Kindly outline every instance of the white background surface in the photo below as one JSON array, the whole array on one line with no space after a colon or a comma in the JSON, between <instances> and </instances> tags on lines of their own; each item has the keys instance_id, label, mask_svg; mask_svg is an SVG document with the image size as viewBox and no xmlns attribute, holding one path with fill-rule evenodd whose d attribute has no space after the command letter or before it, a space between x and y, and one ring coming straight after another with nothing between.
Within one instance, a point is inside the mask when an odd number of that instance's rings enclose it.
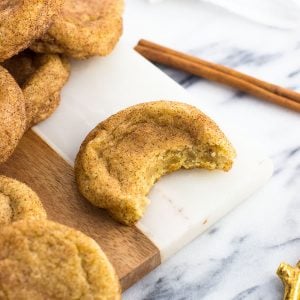
<instances>
[{"instance_id":1,"label":"white background surface","mask_svg":"<svg viewBox=\"0 0 300 300\"><path fill-rule=\"evenodd\" d=\"M300 1L298 0L230 0L196 0L199 2L207 2L213 4L217 6L225 9L232 13L242 16L250 20L258 22L258 23L274 27L287 29L288 28L296 28L300 23L299 17L300 11ZM164 0L149 0L150 3L162 2Z\"/></svg>"},{"instance_id":2,"label":"white background surface","mask_svg":"<svg viewBox=\"0 0 300 300\"><path fill-rule=\"evenodd\" d=\"M255 140L264 147L275 163L275 173L271 181L257 194L235 210L215 226L134 286L124 294L124 299L235 299L253 299L276 300L282 299L282 286L275 273L279 263L284 260L294 265L299 258L300 240L300 176L300 120L298 114L238 93L234 90L217 85L171 70L163 68L168 74L183 85L191 94L199 99L199 105L216 118L221 114L224 119L235 123L246 135ZM127 5L124 40L133 45L142 37L196 55L209 60L222 63L266 80L300 91L300 31L297 27L291 30L285 30L264 26L228 13L211 5L189 0L168 0L151 6L142 0L128 0Z\"/></svg>"}]
</instances>

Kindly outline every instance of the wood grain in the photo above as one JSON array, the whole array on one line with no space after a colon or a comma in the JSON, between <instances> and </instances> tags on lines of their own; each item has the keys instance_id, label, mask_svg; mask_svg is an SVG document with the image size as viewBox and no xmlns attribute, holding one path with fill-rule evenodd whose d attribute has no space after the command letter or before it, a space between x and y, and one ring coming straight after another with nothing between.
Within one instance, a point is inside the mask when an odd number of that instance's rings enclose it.
<instances>
[{"instance_id":1,"label":"wood grain","mask_svg":"<svg viewBox=\"0 0 300 300\"><path fill-rule=\"evenodd\" d=\"M0 166L0 173L17 179L27 184L38 193L44 205L50 219L75 228L83 232L96 240L105 252L115 268L120 279L124 291L126 289L153 269L160 264L160 256L159 251L155 245L141 232L135 227L128 227L115 222L102 210L93 206L81 197L77 190L74 178L74 173L72 167L68 164L37 135L33 131L29 130L24 136L12 157L4 164Z\"/></svg>"}]
</instances>

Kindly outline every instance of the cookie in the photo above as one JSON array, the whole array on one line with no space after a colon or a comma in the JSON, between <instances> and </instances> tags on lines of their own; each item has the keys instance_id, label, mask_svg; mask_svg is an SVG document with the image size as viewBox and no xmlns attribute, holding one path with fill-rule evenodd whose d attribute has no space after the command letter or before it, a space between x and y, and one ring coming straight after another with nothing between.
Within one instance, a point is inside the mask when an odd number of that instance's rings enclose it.
<instances>
[{"instance_id":1,"label":"cookie","mask_svg":"<svg viewBox=\"0 0 300 300\"><path fill-rule=\"evenodd\" d=\"M227 171L231 168L235 154L235 150L220 129L214 122L195 107L183 103L166 101L159 101L141 104L128 108L112 116L98 125L86 138L81 146L75 162L75 173L78 187L83 196L96 206L107 209L116 220L128 225L136 223L142 216L149 202L147 195L155 182L165 174L179 169L204 168L210 170L217 169Z\"/></svg>"},{"instance_id":2,"label":"cookie","mask_svg":"<svg viewBox=\"0 0 300 300\"><path fill-rule=\"evenodd\" d=\"M0 163L2 163L8 159L13 152L22 136L24 132L26 124L25 105L24 97L22 91L11 75L2 67L0 65L0 134Z\"/></svg>"},{"instance_id":3,"label":"cookie","mask_svg":"<svg viewBox=\"0 0 300 300\"><path fill-rule=\"evenodd\" d=\"M0 176L0 228L4 225L8 225L16 221L24 219L34 218L41 219L45 219L47 216L42 204L39 198L35 192L25 184L13 179L4 176Z\"/></svg>"},{"instance_id":4,"label":"cookie","mask_svg":"<svg viewBox=\"0 0 300 300\"><path fill-rule=\"evenodd\" d=\"M52 21L53 16L61 10L62 0L2 0L0 4L0 61L7 59L18 53L29 46L32 42L34 40L46 32Z\"/></svg>"},{"instance_id":5,"label":"cookie","mask_svg":"<svg viewBox=\"0 0 300 300\"><path fill-rule=\"evenodd\" d=\"M21 87L24 95L27 121L26 127L28 128L42 121L50 116L56 109L60 102L60 92L69 77L70 71L69 63L66 59L54 54L37 54L31 51L27 50L13 57L2 64L13 76Z\"/></svg>"},{"instance_id":6,"label":"cookie","mask_svg":"<svg viewBox=\"0 0 300 300\"><path fill-rule=\"evenodd\" d=\"M116 300L120 298L120 286L115 271L105 255L95 241L80 232L57 223L46 220L22 220L5 227L0 232L0 299L29 299L33 300L48 299L59 299L63 300L82 299Z\"/></svg>"},{"instance_id":7,"label":"cookie","mask_svg":"<svg viewBox=\"0 0 300 300\"><path fill-rule=\"evenodd\" d=\"M31 47L34 51L44 53L63 53L74 58L81 59L96 55L103 56L107 55L112 51L119 39L122 33L122 26L123 0L92 0L88 1L80 0L65 0L61 14L55 17L52 25L46 34L34 42Z\"/></svg>"}]
</instances>

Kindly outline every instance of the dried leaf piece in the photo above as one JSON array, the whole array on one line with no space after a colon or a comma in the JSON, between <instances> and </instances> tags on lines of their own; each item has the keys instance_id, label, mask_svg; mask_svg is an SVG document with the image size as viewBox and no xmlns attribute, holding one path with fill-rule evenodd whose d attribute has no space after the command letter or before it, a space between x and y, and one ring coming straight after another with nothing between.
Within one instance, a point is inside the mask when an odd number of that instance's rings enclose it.
<instances>
[{"instance_id":1,"label":"dried leaf piece","mask_svg":"<svg viewBox=\"0 0 300 300\"><path fill-rule=\"evenodd\" d=\"M283 283L285 287L284 300L299 300L300 298L300 260L295 267L290 266L290 265L285 263L281 263L277 271L277 275L279 276Z\"/></svg>"}]
</instances>

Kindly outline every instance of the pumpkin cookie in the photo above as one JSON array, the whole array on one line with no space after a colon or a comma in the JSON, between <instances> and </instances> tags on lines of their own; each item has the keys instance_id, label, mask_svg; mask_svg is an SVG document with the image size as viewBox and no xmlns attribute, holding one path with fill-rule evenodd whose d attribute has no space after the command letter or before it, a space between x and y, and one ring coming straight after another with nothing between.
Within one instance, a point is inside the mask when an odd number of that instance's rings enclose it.
<instances>
[{"instance_id":1,"label":"pumpkin cookie","mask_svg":"<svg viewBox=\"0 0 300 300\"><path fill-rule=\"evenodd\" d=\"M146 196L153 185L162 175L183 168L188 169L193 168L218 169L227 171L232 167L235 151L223 133L213 121L197 109L189 105L177 102L159 101L136 105L117 113L101 123L87 136L81 147L76 159L75 166L76 179L80 192L94 205L107 209L116 220L129 225L133 224L141 218L149 202Z\"/></svg>"},{"instance_id":2,"label":"pumpkin cookie","mask_svg":"<svg viewBox=\"0 0 300 300\"><path fill-rule=\"evenodd\" d=\"M29 46L31 42L47 31L52 21L52 17L61 9L62 0L1 0L0 5L0 62L11 57Z\"/></svg>"},{"instance_id":3,"label":"pumpkin cookie","mask_svg":"<svg viewBox=\"0 0 300 300\"><path fill-rule=\"evenodd\" d=\"M68 78L70 73L70 67L68 62L66 59L54 54L37 54L31 51L27 50L4 62L3 65L13 76L21 87L24 95L27 119L27 128L28 128L40 122L50 116L56 109L60 102L60 93Z\"/></svg>"},{"instance_id":4,"label":"pumpkin cookie","mask_svg":"<svg viewBox=\"0 0 300 300\"><path fill-rule=\"evenodd\" d=\"M104 56L110 53L118 41L122 33L122 22L123 0L92 0L88 1L80 0L65 0L61 14L55 17L52 25L46 34L37 40L30 48L37 52L48 53L62 53L75 58L81 59L96 55Z\"/></svg>"},{"instance_id":5,"label":"pumpkin cookie","mask_svg":"<svg viewBox=\"0 0 300 300\"><path fill-rule=\"evenodd\" d=\"M7 225L11 223L22 219L33 218L46 219L46 213L36 193L25 184L13 179L4 176L0 176L0 229L3 225Z\"/></svg>"},{"instance_id":6,"label":"pumpkin cookie","mask_svg":"<svg viewBox=\"0 0 300 300\"><path fill-rule=\"evenodd\" d=\"M11 75L3 68L0 65L0 163L6 161L13 152L23 134L25 129L26 121L24 98L22 91Z\"/></svg>"},{"instance_id":7,"label":"pumpkin cookie","mask_svg":"<svg viewBox=\"0 0 300 300\"><path fill-rule=\"evenodd\" d=\"M47 220L22 220L5 227L1 230L0 237L0 299L63 299L68 300L83 299L115 300L120 299L120 286L114 269L96 242L79 231Z\"/></svg>"}]
</instances>

